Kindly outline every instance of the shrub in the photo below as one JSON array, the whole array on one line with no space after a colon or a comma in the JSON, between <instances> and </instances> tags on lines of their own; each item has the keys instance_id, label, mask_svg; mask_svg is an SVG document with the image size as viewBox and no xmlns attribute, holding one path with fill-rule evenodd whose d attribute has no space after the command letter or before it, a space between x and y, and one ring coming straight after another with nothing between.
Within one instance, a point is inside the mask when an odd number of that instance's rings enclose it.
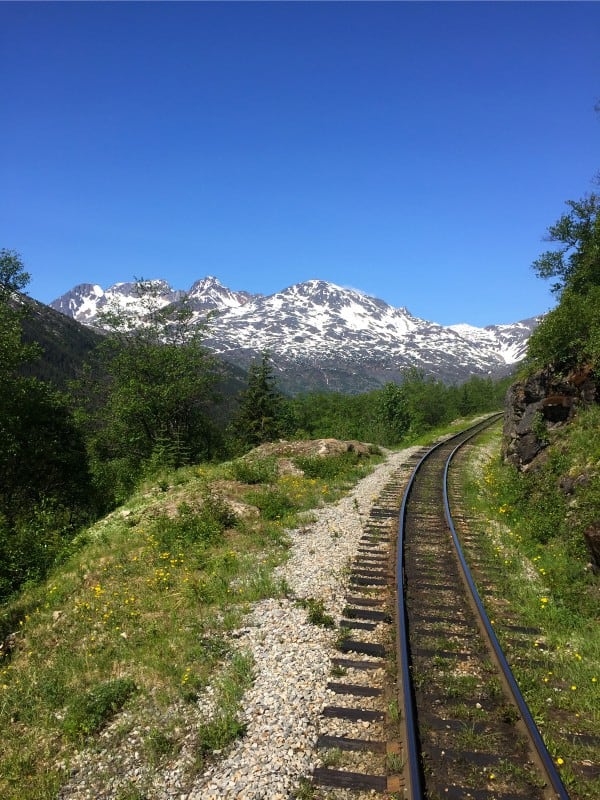
<instances>
[{"instance_id":1,"label":"shrub","mask_svg":"<svg viewBox=\"0 0 600 800\"><path fill-rule=\"evenodd\" d=\"M266 459L238 459L232 462L231 467L231 472L235 480L248 484L273 483L277 477L277 464L274 458Z\"/></svg>"},{"instance_id":2,"label":"shrub","mask_svg":"<svg viewBox=\"0 0 600 800\"><path fill-rule=\"evenodd\" d=\"M545 316L543 320L531 336L528 343L528 360L534 369L543 367L551 363L559 370L568 370L580 364L590 363L596 368L600 365L600 287L592 287L587 294L581 295L567 291L563 294L560 304Z\"/></svg>"},{"instance_id":3,"label":"shrub","mask_svg":"<svg viewBox=\"0 0 600 800\"><path fill-rule=\"evenodd\" d=\"M351 451L336 455L332 455L324 457L314 456L298 457L294 458L295 465L302 470L307 477L311 478L327 480L331 481L337 478L343 478L351 475L360 461L360 455L355 452Z\"/></svg>"},{"instance_id":4,"label":"shrub","mask_svg":"<svg viewBox=\"0 0 600 800\"><path fill-rule=\"evenodd\" d=\"M299 505L293 501L291 497L285 492L278 488L275 487L271 488L266 488L248 492L245 495L245 501L259 508L264 519L269 520L274 520L281 519L299 509Z\"/></svg>"},{"instance_id":5,"label":"shrub","mask_svg":"<svg viewBox=\"0 0 600 800\"><path fill-rule=\"evenodd\" d=\"M0 599L4 599L28 581L39 581L62 555L67 555L76 530L77 517L67 509L50 500L43 499L22 510L10 523L0 510Z\"/></svg>"},{"instance_id":6,"label":"shrub","mask_svg":"<svg viewBox=\"0 0 600 800\"><path fill-rule=\"evenodd\" d=\"M162 548L166 550L173 550L185 545L207 545L218 541L226 529L235 525L237 521L237 517L225 503L222 499L214 495L207 493L204 498L202 506L198 512L193 511L188 504L182 503L178 508L178 517L172 518L165 515L158 518L155 527L155 533Z\"/></svg>"}]
</instances>

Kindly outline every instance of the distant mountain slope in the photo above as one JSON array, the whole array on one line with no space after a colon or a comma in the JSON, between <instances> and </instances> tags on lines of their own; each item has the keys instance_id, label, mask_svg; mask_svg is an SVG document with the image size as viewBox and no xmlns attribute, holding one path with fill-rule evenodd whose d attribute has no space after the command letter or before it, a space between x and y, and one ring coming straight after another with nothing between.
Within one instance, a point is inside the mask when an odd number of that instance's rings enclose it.
<instances>
[{"instance_id":1,"label":"distant mountain slope","mask_svg":"<svg viewBox=\"0 0 600 800\"><path fill-rule=\"evenodd\" d=\"M131 282L120 282L104 290L97 284L79 284L50 304L51 308L86 325L94 325L98 323L98 315L114 304L135 313L137 311L141 314L143 310L136 292L136 284ZM188 292L173 290L165 280L155 280L151 281L156 293L156 299L159 306L163 307L182 299L185 294L189 297L192 309L200 315L204 315L209 311L240 307L253 296L243 292L234 292L225 287L215 278L209 276L195 282Z\"/></svg>"},{"instance_id":2,"label":"distant mountain slope","mask_svg":"<svg viewBox=\"0 0 600 800\"><path fill-rule=\"evenodd\" d=\"M479 328L465 324L452 325L448 327L464 338L470 340L478 345L500 348L499 352L507 364L513 364L522 360L526 354L528 338L540 322L542 315L514 323L501 325L491 325L484 328Z\"/></svg>"},{"instance_id":3,"label":"distant mountain slope","mask_svg":"<svg viewBox=\"0 0 600 800\"><path fill-rule=\"evenodd\" d=\"M66 388L68 382L78 376L83 365L101 339L101 335L82 324L61 314L45 305L27 297L24 301L30 306L30 314L23 320L23 337L25 341L38 343L42 349L41 357L26 365L24 369L25 373L53 383L61 389Z\"/></svg>"},{"instance_id":4,"label":"distant mountain slope","mask_svg":"<svg viewBox=\"0 0 600 800\"><path fill-rule=\"evenodd\" d=\"M472 375L499 377L510 372L513 365L523 357L527 340L538 320L533 319L506 325L492 325L482 329L467 325L444 326L412 316L407 309L393 307L379 299L320 280L310 280L266 297L231 291L213 277L206 277L192 285L189 295L198 322L204 322L209 311L217 314L210 319L205 344L227 361L244 368L263 351L268 350L279 373L282 386L293 392L322 389L356 392L374 388L392 380L401 381L404 369L415 367L446 382L460 382ZM94 285L82 284L52 303L52 307L88 325L97 324L97 314L112 300L135 312L137 302L132 284L120 283L106 290ZM163 305L180 300L183 293L172 289L165 281L156 281Z\"/></svg>"},{"instance_id":5,"label":"distant mountain slope","mask_svg":"<svg viewBox=\"0 0 600 800\"><path fill-rule=\"evenodd\" d=\"M30 306L30 313L23 321L23 337L25 341L38 343L42 350L40 358L29 363L23 368L24 373L50 382L61 389L66 389L68 382L79 377L84 363L90 359L95 348L102 338L102 334L74 319L28 297L22 295L22 300ZM236 398L246 385L246 371L217 358L217 381L214 387L215 400L210 407L211 417L219 424L225 424L237 406Z\"/></svg>"}]
</instances>

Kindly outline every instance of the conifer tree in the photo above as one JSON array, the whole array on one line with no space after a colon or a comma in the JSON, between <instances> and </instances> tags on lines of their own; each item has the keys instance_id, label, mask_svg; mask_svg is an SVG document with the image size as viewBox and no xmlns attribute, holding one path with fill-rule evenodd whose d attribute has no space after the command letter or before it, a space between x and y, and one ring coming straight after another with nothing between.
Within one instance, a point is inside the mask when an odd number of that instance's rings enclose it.
<instances>
[{"instance_id":1,"label":"conifer tree","mask_svg":"<svg viewBox=\"0 0 600 800\"><path fill-rule=\"evenodd\" d=\"M240 406L233 423L233 427L239 439L246 445L256 446L264 442L276 440L283 435L285 427L283 397L278 388L270 355L266 351L259 362L253 362L249 368L247 389L242 393Z\"/></svg>"}]
</instances>

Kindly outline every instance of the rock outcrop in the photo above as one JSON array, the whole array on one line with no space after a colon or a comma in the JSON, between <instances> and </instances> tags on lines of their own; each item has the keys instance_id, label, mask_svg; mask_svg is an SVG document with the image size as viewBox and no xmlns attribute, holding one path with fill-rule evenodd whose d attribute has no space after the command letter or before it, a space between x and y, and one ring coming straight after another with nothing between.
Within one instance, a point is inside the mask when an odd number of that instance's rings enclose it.
<instances>
[{"instance_id":1,"label":"rock outcrop","mask_svg":"<svg viewBox=\"0 0 600 800\"><path fill-rule=\"evenodd\" d=\"M564 377L556 375L551 369L541 371L524 380L513 384L507 394L505 409L503 435L503 458L523 470L529 468L549 442L549 435L552 430L570 421L579 407L600 400L600 387L591 369L583 368Z\"/></svg>"},{"instance_id":2,"label":"rock outcrop","mask_svg":"<svg viewBox=\"0 0 600 800\"><path fill-rule=\"evenodd\" d=\"M598 574L600 574L600 522L598 522L590 526L584 531L584 538L590 554L592 569Z\"/></svg>"}]
</instances>

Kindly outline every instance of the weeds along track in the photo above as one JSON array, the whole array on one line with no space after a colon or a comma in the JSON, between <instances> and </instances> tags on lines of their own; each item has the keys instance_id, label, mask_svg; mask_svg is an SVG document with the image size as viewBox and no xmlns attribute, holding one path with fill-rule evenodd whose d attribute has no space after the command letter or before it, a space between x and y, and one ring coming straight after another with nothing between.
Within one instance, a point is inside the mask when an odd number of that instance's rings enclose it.
<instances>
[{"instance_id":1,"label":"weeds along track","mask_svg":"<svg viewBox=\"0 0 600 800\"><path fill-rule=\"evenodd\" d=\"M452 522L446 492L448 464L459 447L496 419L491 418L429 449L421 451L392 478L373 507L349 579L349 593L338 640L339 657L332 660L331 703L323 709L322 734L318 741L322 765L313 772L313 784L328 788L313 797L352 797L376 791L393 798L440 800L544 800L569 798L507 665L471 579Z\"/></svg>"}]
</instances>

